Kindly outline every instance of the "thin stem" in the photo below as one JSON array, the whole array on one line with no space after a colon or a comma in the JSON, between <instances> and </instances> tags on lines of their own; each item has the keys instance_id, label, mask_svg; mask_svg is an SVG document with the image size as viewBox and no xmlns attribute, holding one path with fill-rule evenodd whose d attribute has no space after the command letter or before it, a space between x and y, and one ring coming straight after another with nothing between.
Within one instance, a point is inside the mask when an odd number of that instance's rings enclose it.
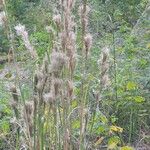
<instances>
[{"instance_id":1,"label":"thin stem","mask_svg":"<svg viewBox=\"0 0 150 150\"><path fill-rule=\"evenodd\" d=\"M113 48L114 62L114 75L115 89L114 88L115 92L115 99L118 100L118 93L117 80L117 62L116 51L115 38L115 34L114 23L115 19L114 21L114 16L115 8L113 3L113 15L112 13L113 18L111 19L113 19L112 24L113 22L113 31L112 35L113 41L112 40L113 44Z\"/></svg>"},{"instance_id":2,"label":"thin stem","mask_svg":"<svg viewBox=\"0 0 150 150\"><path fill-rule=\"evenodd\" d=\"M129 136L128 143L132 142L131 141L132 135L133 121L133 109L131 108L130 121L129 132Z\"/></svg>"}]
</instances>

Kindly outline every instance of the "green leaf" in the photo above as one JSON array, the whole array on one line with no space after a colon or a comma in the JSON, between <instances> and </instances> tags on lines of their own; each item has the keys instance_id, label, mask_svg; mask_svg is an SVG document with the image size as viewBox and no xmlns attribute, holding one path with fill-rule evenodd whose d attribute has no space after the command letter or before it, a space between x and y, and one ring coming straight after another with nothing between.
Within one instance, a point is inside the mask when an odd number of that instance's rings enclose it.
<instances>
[{"instance_id":1,"label":"green leaf","mask_svg":"<svg viewBox=\"0 0 150 150\"><path fill-rule=\"evenodd\" d=\"M123 132L123 128L116 126L112 126L114 125L110 126L110 131L113 132L111 131L118 132L122 133Z\"/></svg>"},{"instance_id":2,"label":"green leaf","mask_svg":"<svg viewBox=\"0 0 150 150\"><path fill-rule=\"evenodd\" d=\"M111 149L109 150L116 148L118 146L116 145L120 143L120 138L117 136L113 136L115 137L111 137L108 142L108 149Z\"/></svg>"},{"instance_id":3,"label":"green leaf","mask_svg":"<svg viewBox=\"0 0 150 150\"><path fill-rule=\"evenodd\" d=\"M101 114L100 119L102 122L102 123L107 124L108 122L108 118L107 120L106 116L102 115Z\"/></svg>"},{"instance_id":4,"label":"green leaf","mask_svg":"<svg viewBox=\"0 0 150 150\"><path fill-rule=\"evenodd\" d=\"M134 90L138 88L136 87L138 87L136 83L132 82L128 82L126 87L128 91L129 90Z\"/></svg>"},{"instance_id":5,"label":"green leaf","mask_svg":"<svg viewBox=\"0 0 150 150\"><path fill-rule=\"evenodd\" d=\"M5 120L1 120L0 125L0 129L1 127L2 132L7 133L9 130L9 122Z\"/></svg>"},{"instance_id":6,"label":"green leaf","mask_svg":"<svg viewBox=\"0 0 150 150\"><path fill-rule=\"evenodd\" d=\"M94 145L96 147L101 144L104 139L104 137L102 137L98 139Z\"/></svg>"},{"instance_id":7,"label":"green leaf","mask_svg":"<svg viewBox=\"0 0 150 150\"><path fill-rule=\"evenodd\" d=\"M5 76L7 78L11 78L12 76L13 75L9 72L10 73L6 73Z\"/></svg>"},{"instance_id":8,"label":"green leaf","mask_svg":"<svg viewBox=\"0 0 150 150\"><path fill-rule=\"evenodd\" d=\"M104 133L106 130L104 126L99 126L97 130L99 134L100 133Z\"/></svg>"},{"instance_id":9,"label":"green leaf","mask_svg":"<svg viewBox=\"0 0 150 150\"><path fill-rule=\"evenodd\" d=\"M77 129L80 128L80 122L81 121L77 120L72 123L72 127L73 129Z\"/></svg>"},{"instance_id":10,"label":"green leaf","mask_svg":"<svg viewBox=\"0 0 150 150\"><path fill-rule=\"evenodd\" d=\"M71 105L73 108L77 107L78 103L77 100L73 100L71 104Z\"/></svg>"},{"instance_id":11,"label":"green leaf","mask_svg":"<svg viewBox=\"0 0 150 150\"><path fill-rule=\"evenodd\" d=\"M145 100L145 98L140 96L135 96L137 97L134 97L135 102L140 103L144 102Z\"/></svg>"},{"instance_id":12,"label":"green leaf","mask_svg":"<svg viewBox=\"0 0 150 150\"><path fill-rule=\"evenodd\" d=\"M114 116L111 116L111 122L114 123L118 120L118 118Z\"/></svg>"},{"instance_id":13,"label":"green leaf","mask_svg":"<svg viewBox=\"0 0 150 150\"><path fill-rule=\"evenodd\" d=\"M133 148L128 146L123 146L125 147L121 147L121 150L135 150Z\"/></svg>"}]
</instances>

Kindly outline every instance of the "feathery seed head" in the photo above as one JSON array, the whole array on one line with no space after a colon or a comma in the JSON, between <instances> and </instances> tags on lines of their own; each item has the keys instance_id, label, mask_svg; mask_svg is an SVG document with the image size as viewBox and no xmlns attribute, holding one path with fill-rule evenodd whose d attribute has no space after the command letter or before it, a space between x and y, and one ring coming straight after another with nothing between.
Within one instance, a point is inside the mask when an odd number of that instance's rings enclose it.
<instances>
[{"instance_id":1,"label":"feathery seed head","mask_svg":"<svg viewBox=\"0 0 150 150\"><path fill-rule=\"evenodd\" d=\"M25 29L25 26L24 26L20 24L16 26L15 25L15 29L18 36L21 36L25 46L27 49L27 51L28 49L30 53L32 57L33 58L37 58L38 55L37 54L30 42L29 40L28 33Z\"/></svg>"},{"instance_id":2,"label":"feathery seed head","mask_svg":"<svg viewBox=\"0 0 150 150\"><path fill-rule=\"evenodd\" d=\"M103 55L105 55L109 56L110 49L108 47L104 47L102 50Z\"/></svg>"},{"instance_id":3,"label":"feathery seed head","mask_svg":"<svg viewBox=\"0 0 150 150\"><path fill-rule=\"evenodd\" d=\"M17 91L16 86L12 86L10 89L11 93L12 93L13 99L15 102L18 102L18 95Z\"/></svg>"},{"instance_id":4,"label":"feathery seed head","mask_svg":"<svg viewBox=\"0 0 150 150\"><path fill-rule=\"evenodd\" d=\"M39 92L41 92L43 88L43 83L41 81L37 83L36 88L38 91Z\"/></svg>"},{"instance_id":5,"label":"feathery seed head","mask_svg":"<svg viewBox=\"0 0 150 150\"><path fill-rule=\"evenodd\" d=\"M104 47L102 50L101 58L100 62L101 68L101 84L102 88L105 88L109 86L110 85L110 81L108 73L109 71L109 48L108 47Z\"/></svg>"},{"instance_id":6,"label":"feathery seed head","mask_svg":"<svg viewBox=\"0 0 150 150\"><path fill-rule=\"evenodd\" d=\"M87 53L89 51L92 45L92 38L91 33L90 35L89 33L85 35L84 40L85 45Z\"/></svg>"},{"instance_id":7,"label":"feathery seed head","mask_svg":"<svg viewBox=\"0 0 150 150\"><path fill-rule=\"evenodd\" d=\"M33 104L30 102L26 102L25 105L25 110L27 114L31 115L33 111Z\"/></svg>"},{"instance_id":8,"label":"feathery seed head","mask_svg":"<svg viewBox=\"0 0 150 150\"><path fill-rule=\"evenodd\" d=\"M79 8L79 12L78 10L80 18L83 14L88 15L89 11L90 13L90 8L87 4L86 7L83 5L82 4Z\"/></svg>"},{"instance_id":9,"label":"feathery seed head","mask_svg":"<svg viewBox=\"0 0 150 150\"><path fill-rule=\"evenodd\" d=\"M104 47L102 50L101 59L101 67L106 68L110 67L109 66L108 62L109 60L109 48L108 47Z\"/></svg>"},{"instance_id":10,"label":"feathery seed head","mask_svg":"<svg viewBox=\"0 0 150 150\"><path fill-rule=\"evenodd\" d=\"M55 22L58 27L62 26L61 25L61 15L59 13L58 15L54 15L53 18L54 23Z\"/></svg>"},{"instance_id":11,"label":"feathery seed head","mask_svg":"<svg viewBox=\"0 0 150 150\"><path fill-rule=\"evenodd\" d=\"M75 43L76 39L75 33L71 31L71 33L70 31L66 42L67 56L70 58L72 58L76 51L76 47Z\"/></svg>"},{"instance_id":12,"label":"feathery seed head","mask_svg":"<svg viewBox=\"0 0 150 150\"><path fill-rule=\"evenodd\" d=\"M16 86L12 85L10 88L10 91L13 93L17 93L17 89Z\"/></svg>"},{"instance_id":13,"label":"feathery seed head","mask_svg":"<svg viewBox=\"0 0 150 150\"><path fill-rule=\"evenodd\" d=\"M45 28L48 33L54 33L54 29L50 26L46 26Z\"/></svg>"},{"instance_id":14,"label":"feathery seed head","mask_svg":"<svg viewBox=\"0 0 150 150\"><path fill-rule=\"evenodd\" d=\"M75 54L70 58L69 62L69 66L71 74L71 76L72 76L76 66L76 55Z\"/></svg>"},{"instance_id":15,"label":"feathery seed head","mask_svg":"<svg viewBox=\"0 0 150 150\"><path fill-rule=\"evenodd\" d=\"M41 69L43 73L43 74L47 74L48 72L48 66L49 62L48 64L48 59L46 55L43 61L43 63Z\"/></svg>"},{"instance_id":16,"label":"feathery seed head","mask_svg":"<svg viewBox=\"0 0 150 150\"><path fill-rule=\"evenodd\" d=\"M19 23L16 27L15 25L15 29L18 36L21 36L25 34L27 35L27 32L25 30L25 26L20 24Z\"/></svg>"},{"instance_id":17,"label":"feathery seed head","mask_svg":"<svg viewBox=\"0 0 150 150\"><path fill-rule=\"evenodd\" d=\"M68 0L68 8L71 10L73 8L75 1L76 0Z\"/></svg>"},{"instance_id":18,"label":"feathery seed head","mask_svg":"<svg viewBox=\"0 0 150 150\"><path fill-rule=\"evenodd\" d=\"M104 88L108 87L110 84L110 80L108 74L106 74L102 77L101 81L102 79L101 83Z\"/></svg>"},{"instance_id":19,"label":"feathery seed head","mask_svg":"<svg viewBox=\"0 0 150 150\"><path fill-rule=\"evenodd\" d=\"M10 105L12 108L16 108L18 104L17 103L16 101L12 100L11 99Z\"/></svg>"},{"instance_id":20,"label":"feathery seed head","mask_svg":"<svg viewBox=\"0 0 150 150\"><path fill-rule=\"evenodd\" d=\"M70 33L69 31L69 36L68 37L70 41L71 44L75 44L76 36L74 32L72 30Z\"/></svg>"},{"instance_id":21,"label":"feathery seed head","mask_svg":"<svg viewBox=\"0 0 150 150\"><path fill-rule=\"evenodd\" d=\"M65 32L62 32L60 35L62 48L65 48L66 46L66 41L67 37Z\"/></svg>"},{"instance_id":22,"label":"feathery seed head","mask_svg":"<svg viewBox=\"0 0 150 150\"><path fill-rule=\"evenodd\" d=\"M33 110L34 112L33 107L33 103L29 102L27 102L25 103L24 112L24 119L25 119L27 124L26 125L29 130L30 136L32 134L33 126Z\"/></svg>"},{"instance_id":23,"label":"feathery seed head","mask_svg":"<svg viewBox=\"0 0 150 150\"><path fill-rule=\"evenodd\" d=\"M51 57L51 71L53 72L57 71L55 72L60 71L61 71L62 68L67 65L68 61L68 57L63 53L59 52L54 52L56 51L52 52Z\"/></svg>"},{"instance_id":24,"label":"feathery seed head","mask_svg":"<svg viewBox=\"0 0 150 150\"><path fill-rule=\"evenodd\" d=\"M107 62L102 62L101 65L101 74L102 76L107 73L108 73L109 67L109 63Z\"/></svg>"},{"instance_id":25,"label":"feathery seed head","mask_svg":"<svg viewBox=\"0 0 150 150\"><path fill-rule=\"evenodd\" d=\"M51 92L49 93L44 94L44 102L47 103L53 103L55 98L53 93Z\"/></svg>"},{"instance_id":26,"label":"feathery seed head","mask_svg":"<svg viewBox=\"0 0 150 150\"><path fill-rule=\"evenodd\" d=\"M40 71L38 71L40 70L36 71L36 76L37 74L38 81L40 81L44 78L44 74Z\"/></svg>"},{"instance_id":27,"label":"feathery seed head","mask_svg":"<svg viewBox=\"0 0 150 150\"><path fill-rule=\"evenodd\" d=\"M34 92L41 91L42 89L44 76L42 72L38 70L37 69L34 77Z\"/></svg>"},{"instance_id":28,"label":"feathery seed head","mask_svg":"<svg viewBox=\"0 0 150 150\"><path fill-rule=\"evenodd\" d=\"M68 79L67 84L68 96L71 97L73 96L73 90L74 86L73 85L73 81L69 80Z\"/></svg>"},{"instance_id":29,"label":"feathery seed head","mask_svg":"<svg viewBox=\"0 0 150 150\"><path fill-rule=\"evenodd\" d=\"M3 10L1 13L0 11L0 26L3 26L5 24L6 18L6 14Z\"/></svg>"},{"instance_id":30,"label":"feathery seed head","mask_svg":"<svg viewBox=\"0 0 150 150\"><path fill-rule=\"evenodd\" d=\"M60 89L61 89L63 82L62 80L58 78L54 78L53 84L54 84L55 97L57 94L58 96L59 90Z\"/></svg>"}]
</instances>

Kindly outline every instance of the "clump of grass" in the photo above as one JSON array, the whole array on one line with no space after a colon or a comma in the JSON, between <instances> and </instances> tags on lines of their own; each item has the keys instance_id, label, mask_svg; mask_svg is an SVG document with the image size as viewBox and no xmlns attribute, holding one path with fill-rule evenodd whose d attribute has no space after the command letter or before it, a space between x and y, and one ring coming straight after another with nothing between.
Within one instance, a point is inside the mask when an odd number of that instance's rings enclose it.
<instances>
[{"instance_id":1,"label":"clump of grass","mask_svg":"<svg viewBox=\"0 0 150 150\"><path fill-rule=\"evenodd\" d=\"M29 50L30 53L32 58L37 58L37 54L35 50L31 44L29 40L28 33L25 29L25 26L24 26L20 24L15 27L17 35L20 36L21 36L22 39L24 43L27 50Z\"/></svg>"},{"instance_id":2,"label":"clump of grass","mask_svg":"<svg viewBox=\"0 0 150 150\"><path fill-rule=\"evenodd\" d=\"M58 13L54 14L52 24L46 27L47 32L50 34L50 46L44 55L43 62L40 64L36 64L36 70L34 74L32 94L29 99L24 99L23 95L20 97L17 96L16 88L12 90L13 101L14 103L12 107L18 121L21 125L22 133L19 129L18 136L23 138L23 139L26 144L26 148L31 150L56 149L72 150L73 149L93 149L96 141L91 139L93 138L91 133L95 125L98 124L96 118L97 112L100 114L101 124L104 123L107 127L107 134L109 134L109 123L107 119L99 109L102 92L103 90L107 89L110 84L109 73L109 50L106 46L102 51L100 62L100 81L98 86L97 93L94 93L97 108L96 106L93 114L89 109L89 92L91 82L89 79L89 70L88 61L90 61L90 52L92 48L93 38L88 29L88 16L90 9L87 4L87 0L84 0L82 4L79 8L80 21L81 25L81 44L80 46L82 59L81 60L81 74L79 92L75 92L75 77L74 79L77 63L77 52L78 44L76 40L75 23L73 13L75 2L75 0L61 0L61 10L57 11ZM29 37L25 27L19 24L15 28L18 35L21 36L25 46L28 50L34 60L38 59L36 51L29 41ZM18 138L17 147L21 147L22 143L20 138ZM77 130L73 125L74 121L77 121L78 126ZM76 106L71 106L74 101ZM23 112L23 116L16 114L20 114ZM19 101L20 98L24 101ZM24 123L22 124L21 119Z\"/></svg>"}]
</instances>

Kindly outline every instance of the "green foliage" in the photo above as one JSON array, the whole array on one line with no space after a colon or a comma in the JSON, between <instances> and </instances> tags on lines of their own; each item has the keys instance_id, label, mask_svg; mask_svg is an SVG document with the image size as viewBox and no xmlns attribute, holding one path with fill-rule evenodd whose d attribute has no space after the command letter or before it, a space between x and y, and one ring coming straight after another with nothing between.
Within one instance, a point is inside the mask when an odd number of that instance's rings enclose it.
<instances>
[{"instance_id":1,"label":"green foliage","mask_svg":"<svg viewBox=\"0 0 150 150\"><path fill-rule=\"evenodd\" d=\"M12 112L10 107L9 104L8 96L6 95L2 95L4 94L0 93L0 131L1 137L5 137L8 133L9 135L10 129L10 120L12 116ZM3 141L4 142L0 137L0 143L2 142ZM0 149L1 147L1 143L0 145ZM1 90L2 92L2 89Z\"/></svg>"},{"instance_id":2,"label":"green foliage","mask_svg":"<svg viewBox=\"0 0 150 150\"><path fill-rule=\"evenodd\" d=\"M8 52L9 48L9 42L7 38L7 36L3 28L0 27L0 52Z\"/></svg>"},{"instance_id":3,"label":"green foliage","mask_svg":"<svg viewBox=\"0 0 150 150\"><path fill-rule=\"evenodd\" d=\"M13 18L9 18L13 21L18 20L16 21L21 20L19 21L23 20L23 19L27 12L29 7L31 6L29 5L33 5L35 6L39 1L40 0L36 0L36 3L32 3L34 2L34 0L30 1L30 0L29 1L23 0L8 0L6 4L7 4L7 8L9 15Z\"/></svg>"},{"instance_id":4,"label":"green foliage","mask_svg":"<svg viewBox=\"0 0 150 150\"><path fill-rule=\"evenodd\" d=\"M32 43L33 43L34 46L37 51L38 55L41 57L43 57L46 51L49 51L48 47L50 47L49 44L50 37L49 37L48 33L47 33L43 31L39 32L36 32L32 34L31 34L30 38Z\"/></svg>"}]
</instances>

